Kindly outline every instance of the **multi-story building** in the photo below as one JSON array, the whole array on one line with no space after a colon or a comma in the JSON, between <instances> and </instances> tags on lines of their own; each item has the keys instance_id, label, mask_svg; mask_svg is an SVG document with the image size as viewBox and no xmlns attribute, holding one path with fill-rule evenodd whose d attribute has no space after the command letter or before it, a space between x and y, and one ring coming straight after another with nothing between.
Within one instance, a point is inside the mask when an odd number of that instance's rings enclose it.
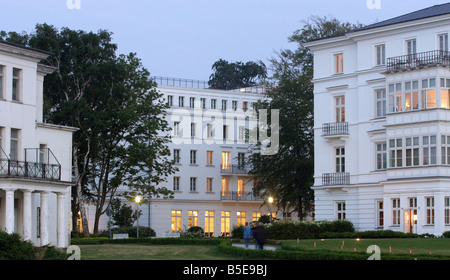
<instances>
[{"instance_id":1,"label":"multi-story building","mask_svg":"<svg viewBox=\"0 0 450 280\"><path fill-rule=\"evenodd\" d=\"M54 69L38 63L50 55L46 52L3 42L0 42L0 226L1 230L11 233L15 232L21 235L23 239L31 241L37 246L50 244L60 247L67 247L70 240L70 211L72 175L72 135L75 129L70 127L66 127L43 123L43 83L45 75L52 73Z\"/></svg>"},{"instance_id":2,"label":"multi-story building","mask_svg":"<svg viewBox=\"0 0 450 280\"><path fill-rule=\"evenodd\" d=\"M424 9L348 32L342 35L310 42L304 45L314 52L315 154L315 220L347 219L353 222L357 230L391 229L396 231L439 234L450 229L450 69L450 57L448 37L450 30L450 3Z\"/></svg>"},{"instance_id":3,"label":"multi-story building","mask_svg":"<svg viewBox=\"0 0 450 280\"><path fill-rule=\"evenodd\" d=\"M139 226L149 226L154 229L158 237L188 229L192 226L199 226L204 229L206 236L229 236L233 227L257 220L263 215L271 215L281 220L298 219L292 215L282 213L269 203L265 202L266 197L259 197L253 193L253 185L249 173L250 167L245 164L245 160L250 154L249 130L256 127L256 119L251 116L252 103L263 98L262 88L250 88L238 90L225 90L209 89L206 82L178 79L155 77L159 90L170 107L165 114L165 118L172 130L171 135L172 140L169 146L178 171L168 177L166 182L159 185L173 191L174 199L151 199L147 205L140 205L142 215L139 220ZM100 228L105 229L107 217L102 217ZM93 215L92 207L88 214Z\"/></svg>"}]
</instances>

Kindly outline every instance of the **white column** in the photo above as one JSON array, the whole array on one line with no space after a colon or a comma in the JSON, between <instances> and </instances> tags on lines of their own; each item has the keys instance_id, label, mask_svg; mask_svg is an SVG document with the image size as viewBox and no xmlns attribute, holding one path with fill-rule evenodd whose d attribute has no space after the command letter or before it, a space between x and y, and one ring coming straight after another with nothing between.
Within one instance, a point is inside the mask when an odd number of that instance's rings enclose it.
<instances>
[{"instance_id":1,"label":"white column","mask_svg":"<svg viewBox=\"0 0 450 280\"><path fill-rule=\"evenodd\" d=\"M29 190L22 190L23 194L23 236L24 240L31 240L32 234L32 208L31 191Z\"/></svg>"},{"instance_id":2,"label":"white column","mask_svg":"<svg viewBox=\"0 0 450 280\"><path fill-rule=\"evenodd\" d=\"M65 218L66 214L65 207L65 194L63 193L57 193L57 247L61 248L66 247L66 236Z\"/></svg>"},{"instance_id":3,"label":"white column","mask_svg":"<svg viewBox=\"0 0 450 280\"><path fill-rule=\"evenodd\" d=\"M40 234L41 246L43 246L49 244L49 232L48 215L49 217L48 208L49 210L48 202L48 198L49 192L45 191L42 191L41 193L40 210L41 208L40 219Z\"/></svg>"},{"instance_id":4,"label":"white column","mask_svg":"<svg viewBox=\"0 0 450 280\"><path fill-rule=\"evenodd\" d=\"M5 201L5 231L8 233L13 233L14 231L14 193L15 189L9 188L4 190L6 194Z\"/></svg>"}]
</instances>

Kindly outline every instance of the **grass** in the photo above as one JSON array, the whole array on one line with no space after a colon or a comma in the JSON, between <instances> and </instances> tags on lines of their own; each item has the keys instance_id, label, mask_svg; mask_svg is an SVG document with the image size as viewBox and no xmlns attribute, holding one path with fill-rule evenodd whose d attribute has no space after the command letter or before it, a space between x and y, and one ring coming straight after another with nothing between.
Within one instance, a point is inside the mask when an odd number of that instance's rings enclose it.
<instances>
[{"instance_id":1,"label":"grass","mask_svg":"<svg viewBox=\"0 0 450 280\"><path fill-rule=\"evenodd\" d=\"M381 250L381 254L410 254L410 249L412 254L430 254L450 256L450 239L446 238L402 238L400 239L361 239L358 241L355 239L311 239L301 240L301 238L297 244L297 240L291 240L283 241L284 244L301 248L307 250L324 250L341 251L341 250L349 252L353 251L360 252L366 252L367 248L372 245L377 245ZM342 243L344 245L341 249Z\"/></svg>"},{"instance_id":2,"label":"grass","mask_svg":"<svg viewBox=\"0 0 450 280\"><path fill-rule=\"evenodd\" d=\"M158 245L136 244L102 244L98 245L79 245L81 252L81 260L231 260L242 259L222 253L218 250L216 245Z\"/></svg>"}]
</instances>

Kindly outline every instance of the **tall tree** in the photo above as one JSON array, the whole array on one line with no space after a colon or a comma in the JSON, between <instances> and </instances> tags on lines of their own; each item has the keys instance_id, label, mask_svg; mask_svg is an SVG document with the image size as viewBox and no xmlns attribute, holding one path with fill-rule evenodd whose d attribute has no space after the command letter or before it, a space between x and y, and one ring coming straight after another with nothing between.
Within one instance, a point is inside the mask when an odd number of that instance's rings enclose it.
<instances>
[{"instance_id":1,"label":"tall tree","mask_svg":"<svg viewBox=\"0 0 450 280\"><path fill-rule=\"evenodd\" d=\"M360 26L347 23L342 23L335 19L313 17L304 23L302 28L294 32L289 41L297 44L297 50L282 50L276 58L271 59L271 65L274 72L272 85L266 91L266 101L260 101L254 104L256 111L260 109L279 109L279 151L274 155L263 155L256 153L250 156L248 161L252 167L250 174L253 174L254 192L273 196L278 207L286 212L291 211L297 212L301 220L312 210L313 194L311 187L313 183L314 165L314 136L313 129L314 121L313 86L312 82L313 74L313 54L301 44L309 41L326 37L338 35ZM258 149L259 144L253 148Z\"/></svg>"},{"instance_id":2,"label":"tall tree","mask_svg":"<svg viewBox=\"0 0 450 280\"><path fill-rule=\"evenodd\" d=\"M80 129L74 134L72 154L75 185L72 192L73 196L72 211L75 215L80 210L84 235L89 235L89 230L85 207L85 202L90 199L94 202L96 209L94 232L98 231L98 221L118 187L143 177L137 170L148 169L146 183L161 180L174 170L168 158L169 152L166 144L169 140L164 134L167 130L167 123L161 116L167 106L158 99L162 96L155 88L155 83L151 80L148 70L144 68L135 54L116 56L117 45L112 42L112 34L102 29L96 33L72 30L68 28L58 29L48 24L38 24L33 34L22 34L1 32L2 39L12 42L25 43L29 46L53 52L45 63L56 68L54 73L46 77L44 87L44 112L45 120L57 124L72 126ZM141 188L151 190L154 194L160 191L154 187L141 185ZM76 219L73 219L73 228L76 228ZM165 195L170 196L167 190L163 189Z\"/></svg>"},{"instance_id":3,"label":"tall tree","mask_svg":"<svg viewBox=\"0 0 450 280\"><path fill-rule=\"evenodd\" d=\"M220 59L212 65L213 74L211 74L209 79L208 84L211 88L228 90L240 88L249 87L257 85L263 81L267 76L267 70L265 64L261 61L254 62L250 61L245 63L241 62L230 63L226 60Z\"/></svg>"}]
</instances>

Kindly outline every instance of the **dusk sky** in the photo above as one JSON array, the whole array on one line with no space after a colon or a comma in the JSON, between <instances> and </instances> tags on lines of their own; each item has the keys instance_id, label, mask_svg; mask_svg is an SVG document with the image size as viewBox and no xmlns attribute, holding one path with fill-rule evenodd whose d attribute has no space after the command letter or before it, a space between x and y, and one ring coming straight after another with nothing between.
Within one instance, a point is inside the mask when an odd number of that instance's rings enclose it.
<instances>
[{"instance_id":1,"label":"dusk sky","mask_svg":"<svg viewBox=\"0 0 450 280\"><path fill-rule=\"evenodd\" d=\"M302 27L302 21L312 16L333 16L340 20L355 23L370 24L431 6L448 2L436 0L319 0L311 1L289 0L135 0L128 1L110 0L0 0L2 12L0 19L0 30L22 32L32 32L37 23L47 23L58 28L65 27L87 31L96 31L103 29L113 32L113 41L119 45L118 53L136 52L151 75L203 80L208 80L212 64L221 58L233 62L240 61L244 62L261 60L269 66L268 59L274 56L277 50L297 47L286 39L296 30Z\"/></svg>"}]
</instances>

